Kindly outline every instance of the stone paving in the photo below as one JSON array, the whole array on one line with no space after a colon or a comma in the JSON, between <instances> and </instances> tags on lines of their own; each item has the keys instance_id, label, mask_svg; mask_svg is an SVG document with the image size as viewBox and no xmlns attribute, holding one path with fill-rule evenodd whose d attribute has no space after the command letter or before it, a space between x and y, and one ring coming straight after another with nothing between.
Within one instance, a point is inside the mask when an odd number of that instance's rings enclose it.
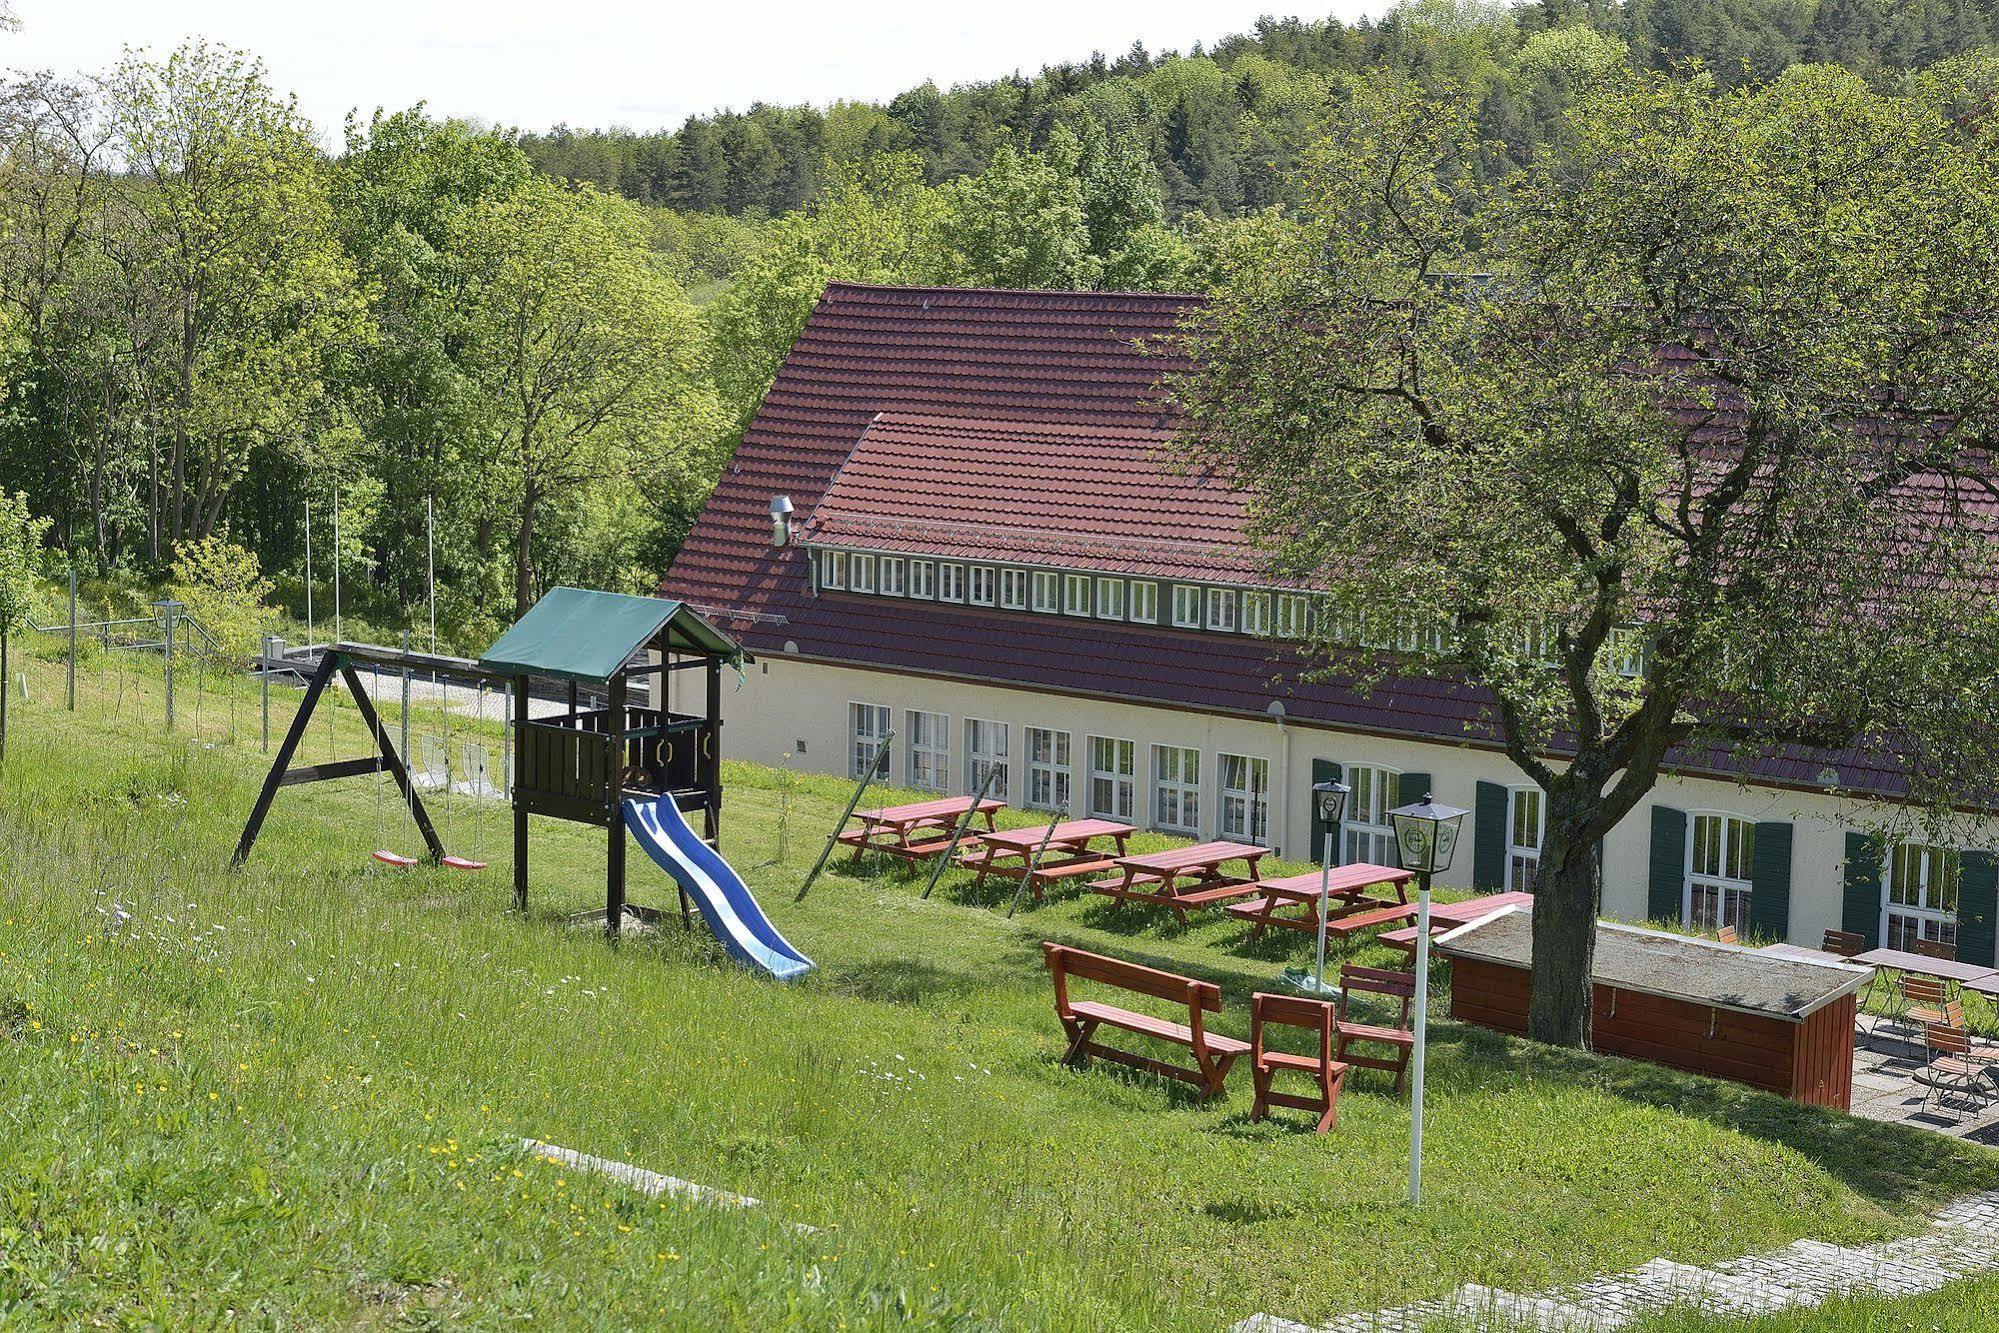
<instances>
[{"instance_id":1,"label":"stone paving","mask_svg":"<svg viewBox=\"0 0 1999 1333\"><path fill-rule=\"evenodd\" d=\"M1857 1039L1851 1113L1871 1119L1904 1124L1999 1148L1999 1101L1990 1101L1980 1110L1955 1105L1942 1109L1925 1105L1925 1090L1912 1080L1923 1061L1923 1052L1895 1028L1882 1026Z\"/></svg>"},{"instance_id":2,"label":"stone paving","mask_svg":"<svg viewBox=\"0 0 1999 1333\"><path fill-rule=\"evenodd\" d=\"M1939 1212L1922 1235L1861 1247L1844 1247L1803 1239L1779 1251L1727 1261L1706 1269L1658 1258L1630 1271L1527 1296L1468 1283L1447 1297L1389 1309L1351 1314L1317 1327L1261 1313L1236 1324L1231 1333L1413 1333L1439 1325L1567 1331L1612 1330L1674 1307L1745 1317L1811 1306L1846 1293L1922 1294L1963 1278L1999 1271L1999 1190L1961 1198Z\"/></svg>"}]
</instances>

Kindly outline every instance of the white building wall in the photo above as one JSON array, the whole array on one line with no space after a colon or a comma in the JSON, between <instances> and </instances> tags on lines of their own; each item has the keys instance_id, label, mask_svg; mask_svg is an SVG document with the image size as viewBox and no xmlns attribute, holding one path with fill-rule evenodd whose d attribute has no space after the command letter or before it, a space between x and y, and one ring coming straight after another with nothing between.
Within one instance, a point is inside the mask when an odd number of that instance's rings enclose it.
<instances>
[{"instance_id":1,"label":"white building wall","mask_svg":"<svg viewBox=\"0 0 1999 1333\"><path fill-rule=\"evenodd\" d=\"M966 791L965 719L1006 723L1015 805L1025 792L1025 728L1035 725L1071 732L1073 814L1086 813L1089 735L1129 739L1137 744L1136 819L1141 828L1150 824L1152 743L1198 748L1202 755L1201 836L1214 836L1220 807L1217 791L1220 753L1267 758L1273 786L1269 846L1291 860L1312 860L1310 798L1313 759L1428 773L1437 800L1471 809L1477 781L1529 786L1519 768L1498 751L1235 717L812 663L773 653L751 666L739 690L724 677L724 755L776 766L788 752L800 771L847 775L849 702L890 706L897 735L890 781L908 783L907 711L941 712L950 718L950 792ZM1846 829L1867 808L1853 800L1697 778L1666 777L1605 841L1603 914L1638 921L1647 915L1651 806L1658 804L1689 812L1720 811L1754 820L1782 820L1794 823L1789 939L1812 944L1841 925ZM1442 884L1469 888L1473 860L1469 838ZM674 708L698 712L699 679L674 679Z\"/></svg>"}]
</instances>

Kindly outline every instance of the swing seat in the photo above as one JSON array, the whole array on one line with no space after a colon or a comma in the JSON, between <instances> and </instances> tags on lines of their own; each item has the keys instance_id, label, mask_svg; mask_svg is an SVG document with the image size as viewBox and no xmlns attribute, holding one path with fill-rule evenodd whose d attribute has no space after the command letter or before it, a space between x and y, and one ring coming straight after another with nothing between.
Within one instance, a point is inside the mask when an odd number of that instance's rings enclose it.
<instances>
[{"instance_id":1,"label":"swing seat","mask_svg":"<svg viewBox=\"0 0 1999 1333\"><path fill-rule=\"evenodd\" d=\"M402 855L391 851L378 849L372 853L372 859L397 869L411 869L417 865L415 858Z\"/></svg>"},{"instance_id":2,"label":"swing seat","mask_svg":"<svg viewBox=\"0 0 1999 1333\"><path fill-rule=\"evenodd\" d=\"M440 859L440 865L454 870L465 871L479 871L487 868L488 862L456 856L446 856Z\"/></svg>"}]
</instances>

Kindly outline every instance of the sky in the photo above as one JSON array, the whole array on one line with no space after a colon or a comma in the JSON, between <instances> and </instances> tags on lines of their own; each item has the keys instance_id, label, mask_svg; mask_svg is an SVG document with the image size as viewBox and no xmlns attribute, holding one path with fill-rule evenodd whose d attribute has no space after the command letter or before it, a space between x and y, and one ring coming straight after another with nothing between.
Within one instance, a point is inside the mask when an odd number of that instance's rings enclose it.
<instances>
[{"instance_id":1,"label":"sky","mask_svg":"<svg viewBox=\"0 0 1999 1333\"><path fill-rule=\"evenodd\" d=\"M351 107L399 109L423 100L433 113L534 130L558 123L643 129L676 126L689 115L755 102L824 104L836 99L883 100L928 78L944 86L1127 49L1135 38L1157 53L1248 29L1274 0L1011 0L999 5L930 0L566 0L350 0L336 4L294 0L14 0L21 30L0 36L0 66L78 72L108 68L128 45L164 54L187 37L201 36L249 51L265 60L275 87L292 92L329 141ZM1284 13L1351 18L1385 8L1385 0L1296 0Z\"/></svg>"}]
</instances>

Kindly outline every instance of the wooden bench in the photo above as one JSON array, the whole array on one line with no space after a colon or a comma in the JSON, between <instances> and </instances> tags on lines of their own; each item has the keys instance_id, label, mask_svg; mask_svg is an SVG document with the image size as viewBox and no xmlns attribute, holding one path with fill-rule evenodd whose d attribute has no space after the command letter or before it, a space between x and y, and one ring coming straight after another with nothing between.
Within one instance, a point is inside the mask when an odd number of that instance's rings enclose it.
<instances>
[{"instance_id":1,"label":"wooden bench","mask_svg":"<svg viewBox=\"0 0 1999 1333\"><path fill-rule=\"evenodd\" d=\"M1414 1042L1410 1018L1416 984L1414 974L1346 964L1341 970L1341 989L1337 1004L1334 1059L1350 1065L1394 1071L1396 1091L1401 1091ZM1370 993L1399 1000L1400 1012L1395 1026L1366 1023L1350 1017L1349 1000L1354 993ZM1354 1043L1389 1047L1389 1055L1351 1054L1348 1048Z\"/></svg>"},{"instance_id":2,"label":"wooden bench","mask_svg":"<svg viewBox=\"0 0 1999 1333\"><path fill-rule=\"evenodd\" d=\"M1250 1120L1261 1120L1273 1106L1320 1112L1315 1133L1324 1134L1337 1123L1337 1100L1349 1065L1334 1059L1335 1008L1330 1002L1269 993L1255 993L1252 998L1251 1056L1255 1098ZM1319 1036L1316 1055L1303 1055L1270 1048L1263 1042L1266 1024L1312 1029ZM1280 1072L1310 1075L1318 1083L1318 1096L1272 1092L1273 1077Z\"/></svg>"},{"instance_id":3,"label":"wooden bench","mask_svg":"<svg viewBox=\"0 0 1999 1333\"><path fill-rule=\"evenodd\" d=\"M1071 1040L1061 1062L1075 1067L1090 1055L1201 1086L1203 1099L1221 1094L1227 1072L1237 1057L1250 1051L1250 1043L1205 1031L1204 1015L1221 1011L1221 996L1217 985L1044 941L1042 949L1054 982L1056 1013ZM1071 977L1187 1006L1188 1021L1184 1024L1097 1001L1070 999L1068 983ZM1196 1067L1190 1068L1102 1045L1093 1038L1103 1025L1184 1047L1192 1052Z\"/></svg>"}]
</instances>

